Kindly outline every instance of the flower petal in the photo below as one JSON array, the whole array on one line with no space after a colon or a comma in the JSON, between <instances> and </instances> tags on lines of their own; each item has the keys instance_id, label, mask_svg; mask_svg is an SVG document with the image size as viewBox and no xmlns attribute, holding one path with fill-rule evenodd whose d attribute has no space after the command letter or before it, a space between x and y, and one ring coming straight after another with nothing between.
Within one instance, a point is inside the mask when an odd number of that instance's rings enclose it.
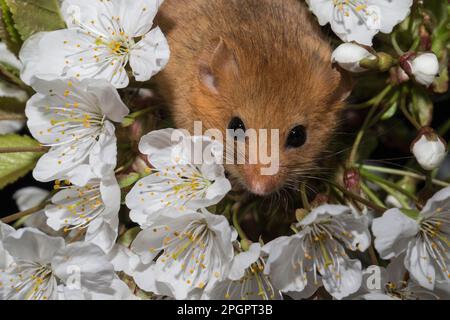
<instances>
[{"instance_id":1,"label":"flower petal","mask_svg":"<svg viewBox=\"0 0 450 320\"><path fill-rule=\"evenodd\" d=\"M394 208L386 211L382 217L373 220L372 228L375 239L375 247L383 259L390 259L396 257L406 250L410 241L412 241L419 231L419 227L418 223L405 215L398 209Z\"/></svg>"}]
</instances>

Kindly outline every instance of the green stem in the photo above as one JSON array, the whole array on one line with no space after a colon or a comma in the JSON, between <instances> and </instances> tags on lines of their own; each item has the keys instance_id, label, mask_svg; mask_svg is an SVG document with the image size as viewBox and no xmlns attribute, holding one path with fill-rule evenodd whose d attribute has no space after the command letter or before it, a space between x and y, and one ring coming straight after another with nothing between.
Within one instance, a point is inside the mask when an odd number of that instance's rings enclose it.
<instances>
[{"instance_id":1,"label":"green stem","mask_svg":"<svg viewBox=\"0 0 450 320\"><path fill-rule=\"evenodd\" d=\"M425 181L427 177L407 171L389 168L373 166L369 165L361 165L360 168L370 171L374 172L385 173L400 176L408 177L423 181ZM450 186L450 183L436 179L432 179L432 183L438 186L445 187L443 188Z\"/></svg>"},{"instance_id":2,"label":"green stem","mask_svg":"<svg viewBox=\"0 0 450 320\"><path fill-rule=\"evenodd\" d=\"M365 183L361 181L361 187L363 191L370 199L372 201L379 206L383 208L384 204L378 197Z\"/></svg>"},{"instance_id":3,"label":"green stem","mask_svg":"<svg viewBox=\"0 0 450 320\"><path fill-rule=\"evenodd\" d=\"M384 213L386 210L385 206L380 206L369 201L347 190L343 187L339 185L332 182L328 182L336 188L346 196L354 200L367 206L380 213Z\"/></svg>"},{"instance_id":4,"label":"green stem","mask_svg":"<svg viewBox=\"0 0 450 320\"><path fill-rule=\"evenodd\" d=\"M405 54L405 52L401 49L399 45L396 37L396 33L393 33L391 36L391 42L393 46L393 47L398 55L401 56Z\"/></svg>"},{"instance_id":5,"label":"green stem","mask_svg":"<svg viewBox=\"0 0 450 320\"><path fill-rule=\"evenodd\" d=\"M379 106L383 99L387 96L393 87L389 84L386 88L373 99L371 101L372 107L364 122L364 123L357 135L350 154L349 159L349 167L353 166L356 162L359 148L362 141L365 135L371 124L371 121Z\"/></svg>"},{"instance_id":6,"label":"green stem","mask_svg":"<svg viewBox=\"0 0 450 320\"><path fill-rule=\"evenodd\" d=\"M439 131L439 135L443 136L447 134L450 129L450 119L449 119L439 128L438 133Z\"/></svg>"},{"instance_id":7,"label":"green stem","mask_svg":"<svg viewBox=\"0 0 450 320\"><path fill-rule=\"evenodd\" d=\"M401 99L400 108L402 112L404 115L413 126L418 130L420 130L422 127L413 116L414 115L411 115L407 109L406 105L406 101L405 92L403 92Z\"/></svg>"},{"instance_id":8,"label":"green stem","mask_svg":"<svg viewBox=\"0 0 450 320\"><path fill-rule=\"evenodd\" d=\"M384 179L380 177L365 170L361 170L361 175L368 180L377 184L381 186L382 185L386 186L406 196L416 202L418 201L417 197L412 194L394 183Z\"/></svg>"},{"instance_id":9,"label":"green stem","mask_svg":"<svg viewBox=\"0 0 450 320\"><path fill-rule=\"evenodd\" d=\"M243 229L241 227L239 223L238 213L239 213L240 206L236 206L233 210L232 220L234 228L235 228L238 233L238 234L242 241L243 240L248 240L248 238L245 233Z\"/></svg>"},{"instance_id":10,"label":"green stem","mask_svg":"<svg viewBox=\"0 0 450 320\"><path fill-rule=\"evenodd\" d=\"M306 192L306 186L304 182L303 184L302 182L300 191L302 203L303 204L303 208L309 211L311 210L311 209Z\"/></svg>"}]
</instances>

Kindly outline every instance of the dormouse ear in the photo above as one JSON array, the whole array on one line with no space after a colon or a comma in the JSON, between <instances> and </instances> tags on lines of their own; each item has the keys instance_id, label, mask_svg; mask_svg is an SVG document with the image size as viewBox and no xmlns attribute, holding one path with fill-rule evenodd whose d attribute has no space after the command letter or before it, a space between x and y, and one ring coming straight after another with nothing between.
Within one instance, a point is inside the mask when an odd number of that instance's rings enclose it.
<instances>
[{"instance_id":1,"label":"dormouse ear","mask_svg":"<svg viewBox=\"0 0 450 320\"><path fill-rule=\"evenodd\" d=\"M199 63L199 79L205 88L215 94L219 93L220 87L222 81L234 81L238 75L238 66L236 58L232 50L223 38L220 38L216 47L212 50L205 52Z\"/></svg>"}]
</instances>

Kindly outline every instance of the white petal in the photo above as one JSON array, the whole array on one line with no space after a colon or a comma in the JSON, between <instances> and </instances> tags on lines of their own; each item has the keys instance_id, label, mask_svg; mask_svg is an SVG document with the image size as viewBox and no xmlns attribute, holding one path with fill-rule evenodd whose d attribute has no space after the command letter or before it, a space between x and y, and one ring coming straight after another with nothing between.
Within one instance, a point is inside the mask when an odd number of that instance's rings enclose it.
<instances>
[{"instance_id":1,"label":"white petal","mask_svg":"<svg viewBox=\"0 0 450 320\"><path fill-rule=\"evenodd\" d=\"M326 204L313 209L301 222L300 220L300 225L305 226L320 221L321 219L325 219L331 216L338 216L351 213L351 212L350 208L345 206L339 205L330 205Z\"/></svg>"},{"instance_id":2,"label":"white petal","mask_svg":"<svg viewBox=\"0 0 450 320\"><path fill-rule=\"evenodd\" d=\"M253 243L250 247L248 251L243 252L235 256L230 270L229 279L237 281L243 278L247 269L260 258L261 250L261 245L258 243Z\"/></svg>"},{"instance_id":3,"label":"white petal","mask_svg":"<svg viewBox=\"0 0 450 320\"><path fill-rule=\"evenodd\" d=\"M93 93L96 97L98 106L106 117L114 122L121 123L125 117L129 114L129 109L123 102L117 90L110 83L105 80L91 80L89 79L85 81L86 91Z\"/></svg>"},{"instance_id":4,"label":"white petal","mask_svg":"<svg viewBox=\"0 0 450 320\"><path fill-rule=\"evenodd\" d=\"M80 284L74 283L74 285L79 285L83 288L92 291L101 292L110 288L111 284L115 277L113 265L109 262L101 249L95 245L81 242L70 244L65 248L59 251L52 259L52 268L55 274L64 282L69 281L74 277L79 276Z\"/></svg>"},{"instance_id":5,"label":"white petal","mask_svg":"<svg viewBox=\"0 0 450 320\"><path fill-rule=\"evenodd\" d=\"M394 1L388 0L370 0L369 3L372 3L374 7L379 7L381 14L380 21L381 23L380 28L381 32L389 34L391 33L394 27L401 22L408 16L410 12L410 8L413 4L413 0L398 0Z\"/></svg>"},{"instance_id":6,"label":"white petal","mask_svg":"<svg viewBox=\"0 0 450 320\"><path fill-rule=\"evenodd\" d=\"M116 272L124 272L128 275L132 275L135 269L139 263L139 257L126 247L117 243L108 255L108 259L113 265Z\"/></svg>"},{"instance_id":7,"label":"white petal","mask_svg":"<svg viewBox=\"0 0 450 320\"><path fill-rule=\"evenodd\" d=\"M132 50L130 58L130 65L133 71L133 75L137 81L146 81L163 69L168 63L170 55L170 50L165 36L159 28L155 28L136 44L136 49Z\"/></svg>"},{"instance_id":8,"label":"white petal","mask_svg":"<svg viewBox=\"0 0 450 320\"><path fill-rule=\"evenodd\" d=\"M450 211L450 187L447 187L434 194L433 197L428 200L425 206L422 211L421 215L426 217L430 214L434 214L439 208L439 211Z\"/></svg>"},{"instance_id":9,"label":"white petal","mask_svg":"<svg viewBox=\"0 0 450 320\"><path fill-rule=\"evenodd\" d=\"M152 27L153 21L163 0L118 0L115 9L117 15L120 16L120 20L124 30L127 34L136 37L145 35L150 29Z\"/></svg>"},{"instance_id":10,"label":"white petal","mask_svg":"<svg viewBox=\"0 0 450 320\"><path fill-rule=\"evenodd\" d=\"M332 0L306 0L307 3L311 10L317 17L319 21L320 25L324 26L325 25L331 21L333 16L334 5Z\"/></svg>"},{"instance_id":11,"label":"white petal","mask_svg":"<svg viewBox=\"0 0 450 320\"><path fill-rule=\"evenodd\" d=\"M49 193L47 190L42 189L35 187L29 187L20 189L14 193L13 197L20 211L24 211L32 208L40 204L48 197Z\"/></svg>"},{"instance_id":12,"label":"white petal","mask_svg":"<svg viewBox=\"0 0 450 320\"><path fill-rule=\"evenodd\" d=\"M72 47L63 45L65 41L73 41L78 44L79 36L77 30L70 30L64 29L51 32L41 32L34 35L27 39L23 45L19 55L20 59L23 64L21 72L21 79L30 86L32 78L36 76L42 79L51 80L63 76L66 65L67 57L74 53Z\"/></svg>"},{"instance_id":13,"label":"white petal","mask_svg":"<svg viewBox=\"0 0 450 320\"><path fill-rule=\"evenodd\" d=\"M416 236L419 230L419 226L418 223L405 215L398 209L394 208L385 212L383 216L374 220L372 226L373 233L375 237L375 247L383 259L390 259L396 257L406 250L409 242Z\"/></svg>"},{"instance_id":14,"label":"white petal","mask_svg":"<svg viewBox=\"0 0 450 320\"><path fill-rule=\"evenodd\" d=\"M23 121L7 120L1 120L0 123L0 135L10 134L11 133L15 133L19 131L23 128L24 124L24 122ZM0 85L1 87L1 83Z\"/></svg>"},{"instance_id":15,"label":"white petal","mask_svg":"<svg viewBox=\"0 0 450 320\"><path fill-rule=\"evenodd\" d=\"M19 259L25 261L37 262L44 264L48 264L57 252L64 247L64 238L57 238L48 236L38 230L30 228L22 228L10 234L5 238L3 240L3 246L14 259Z\"/></svg>"},{"instance_id":16,"label":"white petal","mask_svg":"<svg viewBox=\"0 0 450 320\"><path fill-rule=\"evenodd\" d=\"M11 52L9 50L5 42L0 42L0 63L2 63L14 68L20 70L22 66L20 62L15 55Z\"/></svg>"},{"instance_id":17,"label":"white petal","mask_svg":"<svg viewBox=\"0 0 450 320\"><path fill-rule=\"evenodd\" d=\"M338 280L334 275L334 270L329 273L322 274L322 281L326 290L335 298L339 300L344 298L357 291L361 287L362 279L362 270L361 261L354 259L355 260L347 259L342 259L340 262L340 270L339 272L340 276Z\"/></svg>"},{"instance_id":18,"label":"white petal","mask_svg":"<svg viewBox=\"0 0 450 320\"><path fill-rule=\"evenodd\" d=\"M404 261L406 269L410 272L412 278L416 281L423 287L430 290L434 290L435 281L436 277L436 273L432 258L429 254L425 245L425 242L421 239L416 239L415 241L411 241L408 248L407 254Z\"/></svg>"}]
</instances>

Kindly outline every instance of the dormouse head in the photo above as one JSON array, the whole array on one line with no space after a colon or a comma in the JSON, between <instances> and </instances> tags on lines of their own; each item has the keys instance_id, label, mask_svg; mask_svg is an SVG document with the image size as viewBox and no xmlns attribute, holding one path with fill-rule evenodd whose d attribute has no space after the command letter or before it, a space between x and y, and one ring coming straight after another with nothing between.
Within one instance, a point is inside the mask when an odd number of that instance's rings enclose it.
<instances>
[{"instance_id":1,"label":"dormouse head","mask_svg":"<svg viewBox=\"0 0 450 320\"><path fill-rule=\"evenodd\" d=\"M234 154L226 153L226 169L231 179L256 195L266 196L283 188L297 188L299 182L317 168L338 123L340 111L351 89L351 82L344 72L333 67L331 61L331 50L328 44L319 38L302 39L301 45L285 43L282 48L275 44L270 47L259 46L257 39L239 43L223 38L219 38L205 50L199 60L198 69L198 86L192 97L193 119L202 121L204 129L219 129L226 136L230 137L230 130L236 130L234 140L226 139L226 146L234 145ZM258 142L253 141L256 132Z\"/></svg>"}]
</instances>

